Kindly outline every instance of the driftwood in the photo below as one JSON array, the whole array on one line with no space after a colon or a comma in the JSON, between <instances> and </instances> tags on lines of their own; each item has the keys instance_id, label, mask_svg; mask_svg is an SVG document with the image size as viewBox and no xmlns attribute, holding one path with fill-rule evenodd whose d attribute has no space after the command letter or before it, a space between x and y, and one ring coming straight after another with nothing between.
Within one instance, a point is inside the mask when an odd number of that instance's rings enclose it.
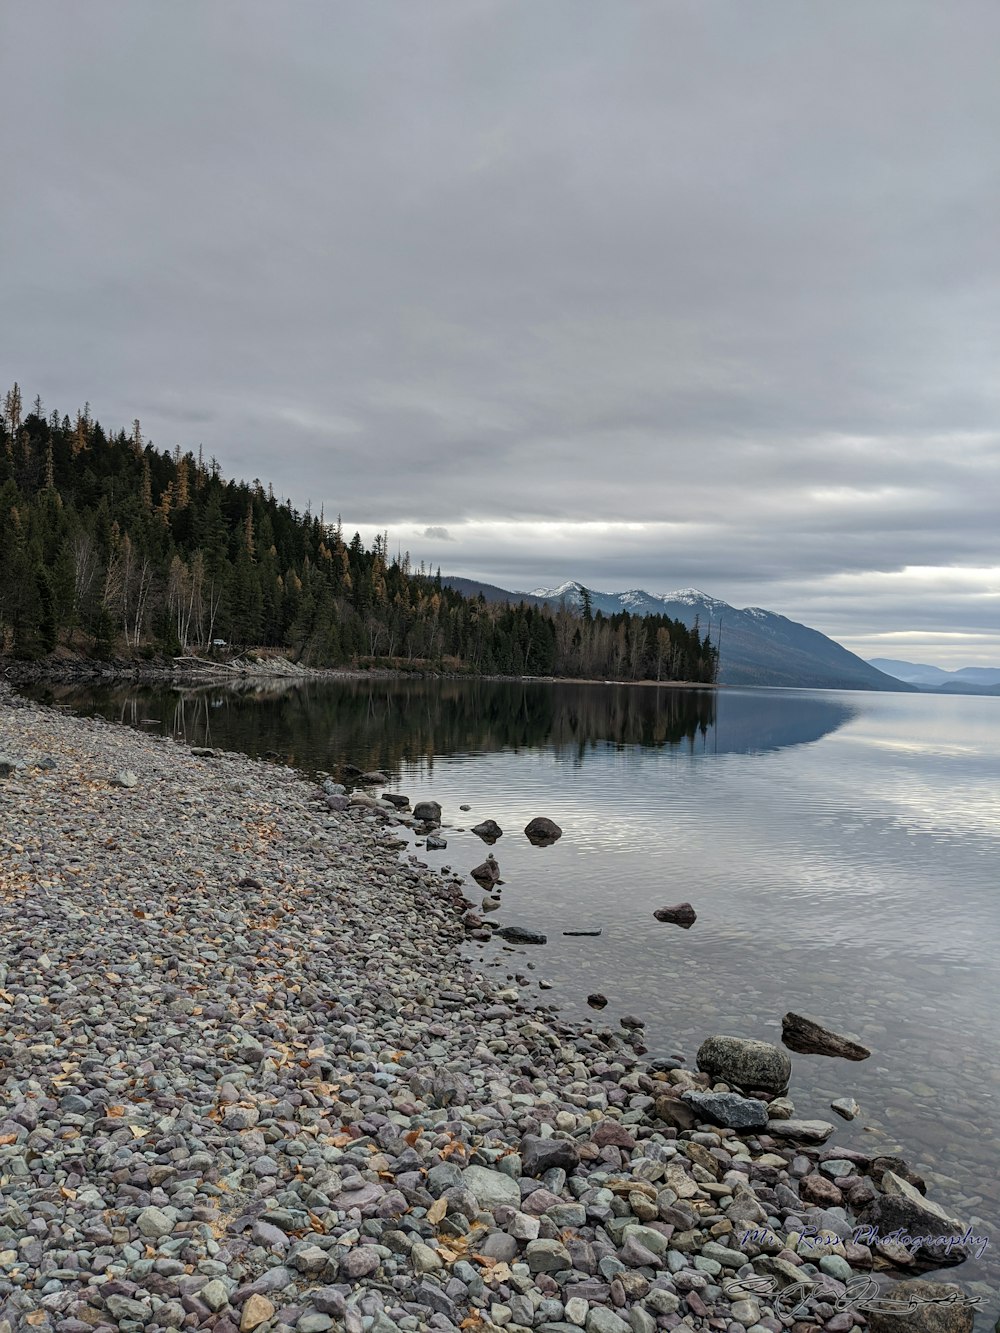
<instances>
[{"instance_id":1,"label":"driftwood","mask_svg":"<svg viewBox=\"0 0 1000 1333\"><path fill-rule=\"evenodd\" d=\"M859 1061L866 1059L872 1054L871 1050L853 1039L836 1033L824 1027L817 1020L788 1011L782 1019L782 1040L784 1045L797 1053L817 1054Z\"/></svg>"}]
</instances>

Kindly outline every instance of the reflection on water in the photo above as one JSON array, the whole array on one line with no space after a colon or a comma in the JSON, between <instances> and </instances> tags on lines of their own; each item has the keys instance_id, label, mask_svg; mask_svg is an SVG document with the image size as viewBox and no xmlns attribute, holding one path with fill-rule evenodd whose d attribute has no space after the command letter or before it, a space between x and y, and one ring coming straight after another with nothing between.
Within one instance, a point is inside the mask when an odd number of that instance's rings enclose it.
<instances>
[{"instance_id":1,"label":"reflection on water","mask_svg":"<svg viewBox=\"0 0 1000 1333\"><path fill-rule=\"evenodd\" d=\"M355 681L239 693L116 690L57 694L78 707L186 738L189 742L281 754L306 768L333 771L344 762L387 771L396 790L442 803L448 850L420 853L429 863L467 870L483 858L483 846L460 821L492 818L506 831L494 848L505 882L498 919L546 933L545 947L476 946L483 967L553 982L548 994L569 1014L612 1026L628 1012L644 1018L651 1056L680 1051L691 1063L700 1040L713 1031L780 1040L780 1016L792 1007L859 1037L875 1054L862 1064L795 1055L791 1094L803 1116L827 1118L833 1097L854 1095L864 1108L859 1121L837 1125L836 1145L902 1152L929 1181L929 1194L993 1241L983 1256L948 1274L985 1300L977 1328L992 1328L1000 1285L1000 1114L998 866L1000 862L1000 708L996 699L787 691L703 691L541 683ZM565 831L554 847L535 849L520 832L536 814L553 817ZM653 919L655 909L684 900L693 903L699 918L688 932ZM611 1000L598 1020L584 1003L595 988ZM601 929L600 937L565 936L562 932Z\"/></svg>"},{"instance_id":2,"label":"reflection on water","mask_svg":"<svg viewBox=\"0 0 1000 1333\"><path fill-rule=\"evenodd\" d=\"M106 716L149 731L182 737L191 744L237 748L252 754L275 754L306 769L332 771L343 763L393 772L401 765L448 755L545 748L561 759L583 763L589 752L606 745L648 748L677 747L705 754L752 753L815 741L850 720L853 709L840 698L804 695L790 708L788 695L759 691L748 709L746 694L640 686L534 682L387 680L346 680L310 684L269 679L232 687L154 688L123 684L112 686L47 686L34 689L35 697Z\"/></svg>"}]
</instances>

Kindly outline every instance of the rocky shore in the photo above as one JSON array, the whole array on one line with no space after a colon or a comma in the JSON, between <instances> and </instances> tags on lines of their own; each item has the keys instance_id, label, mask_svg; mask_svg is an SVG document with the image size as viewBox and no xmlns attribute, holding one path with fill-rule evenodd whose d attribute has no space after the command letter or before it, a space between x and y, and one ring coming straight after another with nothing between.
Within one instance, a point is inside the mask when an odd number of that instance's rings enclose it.
<instances>
[{"instance_id":1,"label":"rocky shore","mask_svg":"<svg viewBox=\"0 0 1000 1333\"><path fill-rule=\"evenodd\" d=\"M705 1046L704 1073L643 1060L637 1027L620 1034L566 1023L519 977L500 987L467 962L467 933L485 930L461 879L428 871L402 836L415 815L369 792L331 796L293 771L232 754L202 751L29 703L0 687L0 1333L39 1328L69 1333L187 1329L370 1333L440 1329L557 1333L649 1333L676 1329L747 1333L969 1331L974 1318L959 1289L918 1275L962 1258L963 1245L907 1244L889 1234L946 1238L961 1224L929 1201L904 1162L825 1146L834 1126L797 1116L783 1092L785 1053L716 1038Z\"/></svg>"}]
</instances>

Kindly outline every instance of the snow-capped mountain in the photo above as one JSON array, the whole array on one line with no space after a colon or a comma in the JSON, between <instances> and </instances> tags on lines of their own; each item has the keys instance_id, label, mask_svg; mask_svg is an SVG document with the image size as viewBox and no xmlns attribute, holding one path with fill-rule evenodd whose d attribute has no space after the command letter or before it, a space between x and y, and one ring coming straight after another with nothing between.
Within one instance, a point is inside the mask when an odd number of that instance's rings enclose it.
<instances>
[{"instance_id":1,"label":"snow-capped mountain","mask_svg":"<svg viewBox=\"0 0 1000 1333\"><path fill-rule=\"evenodd\" d=\"M666 615L691 627L697 617L700 626L720 648L720 684L908 691L915 687L880 671L820 632L761 607L738 609L697 589L686 588L656 595L637 588L611 594L587 588L592 613L610 616L626 611L634 615ZM568 581L555 588L537 588L528 593L512 592L461 578L445 578L445 583L468 596L482 595L489 601L527 602L582 611L583 601L580 582Z\"/></svg>"}]
</instances>

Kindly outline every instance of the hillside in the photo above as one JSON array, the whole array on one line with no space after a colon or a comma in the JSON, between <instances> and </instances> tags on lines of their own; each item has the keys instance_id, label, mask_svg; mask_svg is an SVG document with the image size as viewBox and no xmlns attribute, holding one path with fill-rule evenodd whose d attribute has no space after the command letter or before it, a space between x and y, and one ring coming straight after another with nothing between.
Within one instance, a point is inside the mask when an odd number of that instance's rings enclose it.
<instances>
[{"instance_id":1,"label":"hillside","mask_svg":"<svg viewBox=\"0 0 1000 1333\"><path fill-rule=\"evenodd\" d=\"M928 664L913 663L895 659L879 659L870 659L870 664L889 675L913 685L922 691L949 694L993 695L1000 694L1000 667L965 667L950 671Z\"/></svg>"},{"instance_id":2,"label":"hillside","mask_svg":"<svg viewBox=\"0 0 1000 1333\"><path fill-rule=\"evenodd\" d=\"M662 613L658 617L618 616L592 623L540 601L519 606L467 597L410 564L409 555L390 558L384 536L369 547L308 510L301 514L262 483L223 479L219 465L198 453L158 450L144 436L138 419L128 430L108 431L84 408L71 418L43 411L39 399L26 415L17 384L3 398L0 430L0 654L34 660L62 653L100 658L214 653L225 658L252 648L272 649L313 667L371 666L508 675L683 679L708 684L715 679L716 653L707 636Z\"/></svg>"}]
</instances>

